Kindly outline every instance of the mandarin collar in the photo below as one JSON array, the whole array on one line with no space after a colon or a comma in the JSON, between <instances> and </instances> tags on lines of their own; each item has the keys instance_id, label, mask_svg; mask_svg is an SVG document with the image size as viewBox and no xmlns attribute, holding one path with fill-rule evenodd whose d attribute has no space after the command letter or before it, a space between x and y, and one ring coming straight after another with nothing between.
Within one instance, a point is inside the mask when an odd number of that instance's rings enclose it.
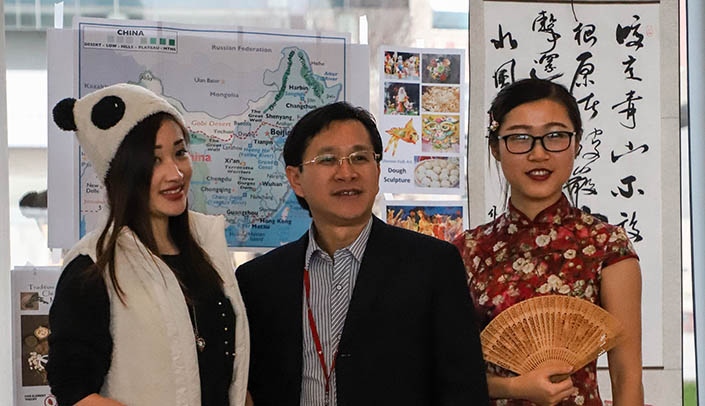
<instances>
[{"instance_id":1,"label":"mandarin collar","mask_svg":"<svg viewBox=\"0 0 705 406\"><path fill-rule=\"evenodd\" d=\"M571 213L572 207L565 194L562 194L558 201L538 213L534 220L529 219L525 214L515 207L513 205L510 198L508 205L507 216L510 223L518 223L523 225L538 224L559 224L563 222L562 219L568 217Z\"/></svg>"}]
</instances>

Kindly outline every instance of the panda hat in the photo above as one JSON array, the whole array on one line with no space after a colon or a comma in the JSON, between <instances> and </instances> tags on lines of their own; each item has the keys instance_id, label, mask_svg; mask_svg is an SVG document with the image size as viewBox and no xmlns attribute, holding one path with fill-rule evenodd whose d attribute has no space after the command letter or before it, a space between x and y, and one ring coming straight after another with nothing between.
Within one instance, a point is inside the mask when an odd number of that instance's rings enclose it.
<instances>
[{"instance_id":1,"label":"panda hat","mask_svg":"<svg viewBox=\"0 0 705 406\"><path fill-rule=\"evenodd\" d=\"M53 118L58 127L66 131L74 131L82 148L93 165L96 173L103 182L111 165L110 164L125 136L140 122L151 115L162 112L169 114L184 128L186 128L182 115L170 104L162 98L146 88L136 85L120 83L93 92L77 100L73 98L66 98L57 103L53 110Z\"/></svg>"}]
</instances>

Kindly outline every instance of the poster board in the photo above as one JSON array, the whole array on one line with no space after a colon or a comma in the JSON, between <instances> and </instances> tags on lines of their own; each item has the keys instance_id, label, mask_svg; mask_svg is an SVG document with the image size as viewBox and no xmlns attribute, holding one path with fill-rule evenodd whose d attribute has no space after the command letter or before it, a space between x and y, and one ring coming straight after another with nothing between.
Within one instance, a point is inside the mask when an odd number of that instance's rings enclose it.
<instances>
[{"instance_id":1,"label":"poster board","mask_svg":"<svg viewBox=\"0 0 705 406\"><path fill-rule=\"evenodd\" d=\"M381 218L388 223L448 241L467 228L469 219L466 188L467 114L466 62L464 50L448 48L416 48L382 45L378 51L380 82L378 122L384 153L380 166Z\"/></svg>"},{"instance_id":2,"label":"poster board","mask_svg":"<svg viewBox=\"0 0 705 406\"><path fill-rule=\"evenodd\" d=\"M381 162L380 191L386 193L466 196L464 177L466 142L466 110L463 103L467 98L467 90L465 86L465 57L462 49L411 48L382 45L378 51L379 71L381 75L378 125L384 148L383 158Z\"/></svg>"},{"instance_id":3,"label":"poster board","mask_svg":"<svg viewBox=\"0 0 705 406\"><path fill-rule=\"evenodd\" d=\"M60 267L17 267L11 270L11 293L13 344L14 400L16 406L54 406L58 404L55 398L50 392L47 380L47 373L45 368L48 358L48 337L50 333L49 316L49 310L53 300L56 286L60 273Z\"/></svg>"},{"instance_id":4,"label":"poster board","mask_svg":"<svg viewBox=\"0 0 705 406\"><path fill-rule=\"evenodd\" d=\"M299 205L284 176L284 164L281 154L286 136L297 120L307 112L322 105L342 100L366 107L369 102L367 68L369 58L367 46L350 44L350 34L314 32L295 30L203 26L150 21L77 18L72 29L48 31L51 47L74 50L73 64L59 62L57 71L49 64L50 108L63 97L77 98L115 83L125 82L145 86L163 97L183 114L191 140L190 149L194 172L189 193L189 206L192 210L226 217L226 239L230 248L255 251L278 246L299 237L310 225L310 216ZM96 177L90 163L80 152L75 152L69 168L52 154L56 151L80 151L72 137L49 122L50 164L50 173L58 172L49 181L54 185L70 183L70 197L50 201L49 246L67 248L88 232L101 226L105 219L107 203L101 180ZM60 95L53 87L66 89L66 82L72 83L71 91Z\"/></svg>"}]
</instances>

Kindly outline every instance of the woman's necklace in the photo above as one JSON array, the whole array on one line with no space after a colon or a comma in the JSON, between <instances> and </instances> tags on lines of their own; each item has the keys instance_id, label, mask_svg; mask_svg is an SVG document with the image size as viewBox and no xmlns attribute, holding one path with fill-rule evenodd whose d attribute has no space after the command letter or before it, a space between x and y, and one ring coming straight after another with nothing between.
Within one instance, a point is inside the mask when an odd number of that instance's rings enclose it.
<instances>
[{"instance_id":1,"label":"woman's necklace","mask_svg":"<svg viewBox=\"0 0 705 406\"><path fill-rule=\"evenodd\" d=\"M204 352L206 345L206 341L199 333L197 317L196 313L195 304L187 302L189 313L191 318L195 341L196 346L199 352ZM163 251L170 253L161 255L172 256L179 255L178 250L173 247L169 247L171 248ZM180 284L182 284L178 274L177 268L172 268Z\"/></svg>"},{"instance_id":2,"label":"woman's necklace","mask_svg":"<svg viewBox=\"0 0 705 406\"><path fill-rule=\"evenodd\" d=\"M189 312L191 313L193 322L193 326L195 341L196 346L199 352L204 352L206 345L206 341L199 333L197 317L196 312L195 305L189 303Z\"/></svg>"}]
</instances>

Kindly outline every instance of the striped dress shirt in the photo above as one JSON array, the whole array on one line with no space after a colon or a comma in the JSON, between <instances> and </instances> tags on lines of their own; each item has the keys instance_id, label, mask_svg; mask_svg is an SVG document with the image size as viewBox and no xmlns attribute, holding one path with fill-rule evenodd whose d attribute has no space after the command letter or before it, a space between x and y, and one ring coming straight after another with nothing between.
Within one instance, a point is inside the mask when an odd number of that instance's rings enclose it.
<instances>
[{"instance_id":1,"label":"striped dress shirt","mask_svg":"<svg viewBox=\"0 0 705 406\"><path fill-rule=\"evenodd\" d=\"M306 264L310 277L310 304L322 346L326 367L330 370L341 337L345 319L372 225L371 217L368 223L355 241L347 247L337 250L332 258L317 244L313 225L309 230L309 242L306 254ZM303 363L301 401L301 406L325 406L325 376L318 357L308 318L305 292L302 286L303 304ZM337 406L335 369L330 376L328 406Z\"/></svg>"}]
</instances>

